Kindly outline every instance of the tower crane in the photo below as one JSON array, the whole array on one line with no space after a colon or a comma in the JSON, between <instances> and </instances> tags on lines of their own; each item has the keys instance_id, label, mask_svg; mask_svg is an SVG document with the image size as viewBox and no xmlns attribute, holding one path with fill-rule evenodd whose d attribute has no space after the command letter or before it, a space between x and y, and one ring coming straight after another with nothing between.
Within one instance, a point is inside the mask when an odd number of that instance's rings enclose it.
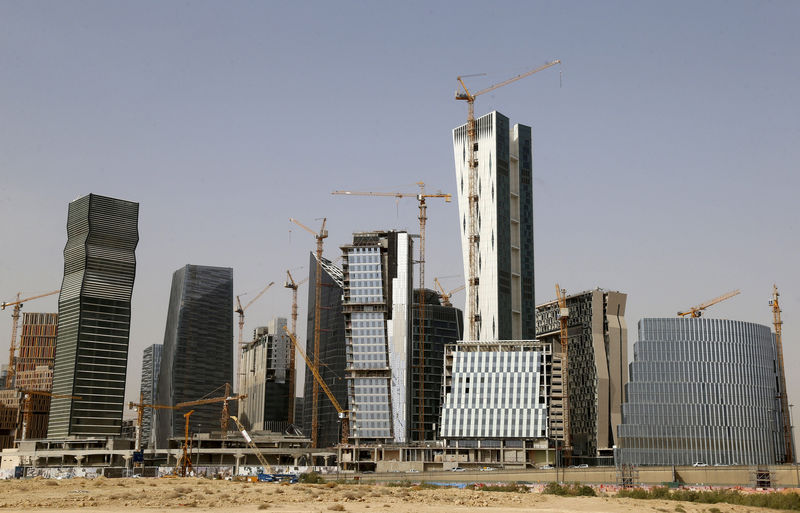
<instances>
[{"instance_id":1,"label":"tower crane","mask_svg":"<svg viewBox=\"0 0 800 513\"><path fill-rule=\"evenodd\" d=\"M23 396L23 418L21 440L26 440L27 438L29 426L31 426L33 417L32 396L35 395L53 398L63 398L68 399L81 400L82 396L76 396L59 394L55 394L47 391L31 390L24 390L20 389L19 391Z\"/></svg>"},{"instance_id":2,"label":"tower crane","mask_svg":"<svg viewBox=\"0 0 800 513\"><path fill-rule=\"evenodd\" d=\"M0 310L4 310L10 306L14 307L12 315L12 333L11 337L9 362L5 385L6 388L12 388L14 377L16 373L16 341L20 314L20 310L25 302L59 293L61 289L23 299L20 299L21 293L17 292L16 301L0 303Z\"/></svg>"},{"instance_id":3,"label":"tower crane","mask_svg":"<svg viewBox=\"0 0 800 513\"><path fill-rule=\"evenodd\" d=\"M705 309L720 302L740 294L740 290L737 289L695 306L686 311L679 311L676 315L683 317L689 316L693 318L701 317L702 314Z\"/></svg>"},{"instance_id":4,"label":"tower crane","mask_svg":"<svg viewBox=\"0 0 800 513\"><path fill-rule=\"evenodd\" d=\"M445 291L438 278L434 278L434 281L437 287L439 288L443 306L452 307L451 299L452 295L466 288L466 283L450 291L449 293Z\"/></svg>"},{"instance_id":5,"label":"tower crane","mask_svg":"<svg viewBox=\"0 0 800 513\"><path fill-rule=\"evenodd\" d=\"M310 233L316 238L316 255L315 306L314 337L314 360L312 372L318 373L319 363L320 359L319 354L320 349L319 345L321 328L320 322L321 304L321 275L322 269L321 265L324 239L328 237L328 232L326 228L326 218L323 218L321 227L319 232L315 232L311 229L294 218L289 218L290 222L294 223ZM317 447L319 421L318 417L319 385L315 380L312 386L312 422L311 433L312 447Z\"/></svg>"},{"instance_id":6,"label":"tower crane","mask_svg":"<svg viewBox=\"0 0 800 513\"><path fill-rule=\"evenodd\" d=\"M283 286L292 290L291 325L291 332L296 338L297 334L296 329L298 312L297 307L298 288L309 279L308 278L296 283L289 269L287 272L287 279ZM293 425L294 422L295 394L296 393L295 350L290 350L289 373L289 395L288 422Z\"/></svg>"},{"instance_id":7,"label":"tower crane","mask_svg":"<svg viewBox=\"0 0 800 513\"><path fill-rule=\"evenodd\" d=\"M425 279L424 275L425 261L425 233L427 217L427 209L426 198L443 198L447 203L451 202L451 194L438 193L432 194L425 194L425 183L420 181L416 183L420 189L418 193L374 192L334 191L333 195L352 195L394 197L396 198L413 197L417 199L419 206L420 243L419 254L419 287L421 291L419 302L419 357L417 366L419 378L418 403L418 413L419 419L417 426L419 440L423 442L425 433L424 412L424 399L425 383L424 379L425 361L425 306L424 293Z\"/></svg>"},{"instance_id":8,"label":"tower crane","mask_svg":"<svg viewBox=\"0 0 800 513\"><path fill-rule=\"evenodd\" d=\"M562 396L564 444L562 448L563 454L568 462L571 458L572 448L571 444L570 427L569 394L569 386L568 377L569 373L568 360L568 328L569 310L567 306L565 290L557 284L555 284L558 299L560 330L560 343L563 354L562 361Z\"/></svg>"},{"instance_id":9,"label":"tower crane","mask_svg":"<svg viewBox=\"0 0 800 513\"><path fill-rule=\"evenodd\" d=\"M148 404L144 402L144 394L140 392L140 399L138 403L130 401L128 405L129 409L137 408L137 418L135 438L135 453L140 453L142 450L142 431L144 408L157 409L176 409L176 407L168 405ZM139 462L139 464L143 464L143 462Z\"/></svg>"},{"instance_id":10,"label":"tower crane","mask_svg":"<svg viewBox=\"0 0 800 513\"><path fill-rule=\"evenodd\" d=\"M474 102L477 97L517 81L561 63L558 59L546 64L484 89L475 93L470 92L463 80L464 76L456 77L463 91L457 91L454 99L467 101L468 107L467 127L468 141L468 164L469 168L468 179L468 222L469 226L468 241L469 271L466 282L468 289L467 311L469 312L468 319L468 340L478 340L479 336L480 315L478 311L478 286L479 282L478 271L479 234L478 225L478 179L477 174L478 162L475 154L477 141L476 122L474 112Z\"/></svg>"},{"instance_id":11,"label":"tower crane","mask_svg":"<svg viewBox=\"0 0 800 513\"><path fill-rule=\"evenodd\" d=\"M229 383L225 383L225 395L220 397L207 398L179 403L174 406L174 409L182 409L190 407L210 404L214 403L223 402L223 407L220 420L220 426L223 438L227 437L227 432L229 415L228 402L231 401L244 399L248 397L247 394L234 395L230 395L231 387Z\"/></svg>"},{"instance_id":12,"label":"tower crane","mask_svg":"<svg viewBox=\"0 0 800 513\"><path fill-rule=\"evenodd\" d=\"M250 306L267 292L275 282L271 282L243 307L240 301L240 296L236 295L237 307L235 311L239 316L238 327L239 328L238 339L239 346L243 345L243 332L245 312Z\"/></svg>"},{"instance_id":13,"label":"tower crane","mask_svg":"<svg viewBox=\"0 0 800 513\"><path fill-rule=\"evenodd\" d=\"M187 469L191 471L192 465L189 447L189 419L195 410L190 410L183 415L185 419L185 437L181 456L176 462L176 466L173 472L173 474L177 475L179 466L181 469L181 473L182 477L186 477L187 473Z\"/></svg>"},{"instance_id":14,"label":"tower crane","mask_svg":"<svg viewBox=\"0 0 800 513\"><path fill-rule=\"evenodd\" d=\"M776 285L773 285L773 298L769 303L772 309L775 333L776 348L778 363L781 379L781 390L778 396L781 402L781 408L783 412L783 429L785 452L784 463L790 463L794 462L793 438L791 432L791 421L789 417L789 407L786 389L785 371L782 344L782 329L781 310L779 304L779 293Z\"/></svg>"},{"instance_id":15,"label":"tower crane","mask_svg":"<svg viewBox=\"0 0 800 513\"><path fill-rule=\"evenodd\" d=\"M318 371L299 344L293 334L286 329L292 343L296 349L302 356L312 373L316 383L318 383L333 405L337 412L342 424L341 439L341 444L348 445L349 437L349 411L342 408L334 395L322 378Z\"/></svg>"}]
</instances>

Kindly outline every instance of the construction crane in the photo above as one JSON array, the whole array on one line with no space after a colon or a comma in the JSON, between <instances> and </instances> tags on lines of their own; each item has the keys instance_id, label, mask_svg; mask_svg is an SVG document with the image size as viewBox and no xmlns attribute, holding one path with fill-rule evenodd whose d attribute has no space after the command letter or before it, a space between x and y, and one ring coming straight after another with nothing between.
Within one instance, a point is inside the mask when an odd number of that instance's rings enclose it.
<instances>
[{"instance_id":1,"label":"construction crane","mask_svg":"<svg viewBox=\"0 0 800 513\"><path fill-rule=\"evenodd\" d=\"M424 379L425 363L425 302L424 297L425 277L424 273L425 265L425 233L427 217L427 209L426 198L443 198L447 203L451 202L451 194L438 193L432 194L425 194L425 183L420 181L416 183L420 189L418 193L374 192L333 191L333 195L352 195L392 197L396 198L413 197L417 199L419 207L420 242L419 255L419 287L421 292L419 302L419 356L417 365L419 378L418 403L418 436L420 441L424 440L425 429L424 418L424 399L425 383Z\"/></svg>"},{"instance_id":2,"label":"construction crane","mask_svg":"<svg viewBox=\"0 0 800 513\"><path fill-rule=\"evenodd\" d=\"M321 275L322 269L321 265L324 239L328 237L328 232L326 228L326 218L323 218L321 227L319 232L315 232L311 229L294 218L289 218L290 222L294 223L310 233L316 238L316 245L315 302L314 339L314 357L313 372L318 372L319 364L320 338L321 326L320 322L321 308ZM319 385L315 380L312 386L312 418L311 435L312 447L317 447L318 441L319 418L318 417Z\"/></svg>"},{"instance_id":3,"label":"construction crane","mask_svg":"<svg viewBox=\"0 0 800 513\"><path fill-rule=\"evenodd\" d=\"M237 303L237 307L235 311L239 316L238 326L239 330L238 341L240 347L243 343L243 330L244 326L245 312L250 306L267 292L275 283L271 282L243 307L240 301L240 296L236 295Z\"/></svg>"},{"instance_id":4,"label":"construction crane","mask_svg":"<svg viewBox=\"0 0 800 513\"><path fill-rule=\"evenodd\" d=\"M557 284L555 286L557 294L559 312L560 330L560 341L562 353L563 353L561 366L562 370L562 397L563 419L563 435L564 443L562 447L562 453L568 463L571 458L572 448L571 444L570 427L569 396L569 386L568 377L569 373L568 360L568 328L569 310L567 306L565 290Z\"/></svg>"},{"instance_id":5,"label":"construction crane","mask_svg":"<svg viewBox=\"0 0 800 513\"><path fill-rule=\"evenodd\" d=\"M59 293L61 289L57 290L23 299L20 299L21 293L17 292L16 301L0 303L0 310L4 310L10 306L14 306L12 317L12 334L11 336L9 362L6 378L5 387L9 389L12 388L14 377L16 373L16 341L20 314L20 310L25 302L44 297L50 296Z\"/></svg>"},{"instance_id":6,"label":"construction crane","mask_svg":"<svg viewBox=\"0 0 800 513\"><path fill-rule=\"evenodd\" d=\"M207 398L179 403L175 405L174 409L184 409L190 407L210 404L214 403L223 402L223 407L220 422L220 426L223 438L227 437L227 433L229 414L228 401L239 400L247 398L247 394L235 395L230 395L230 383L225 383L225 391L226 395L221 397Z\"/></svg>"},{"instance_id":7,"label":"construction crane","mask_svg":"<svg viewBox=\"0 0 800 513\"><path fill-rule=\"evenodd\" d=\"M47 391L29 390L24 390L20 389L19 391L23 396L23 417L21 439L26 441L29 427L31 426L33 417L32 398L33 395L43 396L53 398L63 398L68 399L81 400L82 396L76 396L59 394L55 394Z\"/></svg>"},{"instance_id":8,"label":"construction crane","mask_svg":"<svg viewBox=\"0 0 800 513\"><path fill-rule=\"evenodd\" d=\"M434 281L437 287L439 288L443 306L452 307L451 299L452 295L466 288L466 283L450 291L449 293L445 291L438 278L434 278Z\"/></svg>"},{"instance_id":9,"label":"construction crane","mask_svg":"<svg viewBox=\"0 0 800 513\"><path fill-rule=\"evenodd\" d=\"M782 328L781 311L779 303L779 293L776 285L773 285L773 298L769 303L772 309L774 325L777 357L781 380L781 389L778 397L781 401L781 405L783 422L784 448L785 447L784 463L790 463L794 462L793 438L791 432L791 421L789 415L789 407L786 389L785 371L782 344Z\"/></svg>"},{"instance_id":10,"label":"construction crane","mask_svg":"<svg viewBox=\"0 0 800 513\"><path fill-rule=\"evenodd\" d=\"M268 474L272 473L272 468L269 464L259 448L253 441L242 424L241 424L236 416L229 417L233 420L247 443L253 450L262 466L264 470L264 473Z\"/></svg>"},{"instance_id":11,"label":"construction crane","mask_svg":"<svg viewBox=\"0 0 800 513\"><path fill-rule=\"evenodd\" d=\"M183 415L185 419L185 437L181 455L176 462L176 465L173 474L177 475L180 466L182 478L187 476L187 469L191 472L192 465L189 448L189 419L195 410L191 410Z\"/></svg>"},{"instance_id":12,"label":"construction crane","mask_svg":"<svg viewBox=\"0 0 800 513\"><path fill-rule=\"evenodd\" d=\"M464 76L456 77L463 91L457 91L454 99L468 101L468 112L467 123L469 167L468 180L468 221L469 225L468 238L468 274L466 282L468 289L467 311L469 312L468 319L468 340L478 340L479 336L480 316L478 309L478 286L479 282L478 271L479 236L478 223L478 179L477 174L478 162L476 156L477 135L474 111L474 102L477 97L561 63L561 60L555 60L544 65L484 89L475 93L471 93L463 81Z\"/></svg>"},{"instance_id":13,"label":"construction crane","mask_svg":"<svg viewBox=\"0 0 800 513\"><path fill-rule=\"evenodd\" d=\"M299 344L293 334L286 329L292 343L296 349L302 356L312 373L315 380L323 390L337 411L342 427L340 443L344 445L348 444L349 438L349 411L342 408L334 395L322 378L318 371Z\"/></svg>"},{"instance_id":14,"label":"construction crane","mask_svg":"<svg viewBox=\"0 0 800 513\"><path fill-rule=\"evenodd\" d=\"M296 338L297 334L296 328L298 312L297 308L298 288L309 279L307 278L299 282L295 282L290 270L286 270L287 278L284 287L292 290L291 323L291 332ZM289 424L294 424L295 395L296 391L295 362L295 350L290 351L289 372L288 381L289 379L289 397L288 420Z\"/></svg>"},{"instance_id":15,"label":"construction crane","mask_svg":"<svg viewBox=\"0 0 800 513\"><path fill-rule=\"evenodd\" d=\"M692 307L686 311L679 311L676 315L683 317L689 316L693 318L701 317L702 314L705 309L720 302L740 294L740 290L737 289L722 295L699 305Z\"/></svg>"},{"instance_id":16,"label":"construction crane","mask_svg":"<svg viewBox=\"0 0 800 513\"><path fill-rule=\"evenodd\" d=\"M137 408L137 420L135 438L135 453L140 453L142 450L142 431L144 408L157 409L176 409L176 407L168 405L148 404L144 403L144 394L140 392L140 401L137 403L131 401L128 405L129 409ZM137 463L141 464L144 462L139 462Z\"/></svg>"}]
</instances>

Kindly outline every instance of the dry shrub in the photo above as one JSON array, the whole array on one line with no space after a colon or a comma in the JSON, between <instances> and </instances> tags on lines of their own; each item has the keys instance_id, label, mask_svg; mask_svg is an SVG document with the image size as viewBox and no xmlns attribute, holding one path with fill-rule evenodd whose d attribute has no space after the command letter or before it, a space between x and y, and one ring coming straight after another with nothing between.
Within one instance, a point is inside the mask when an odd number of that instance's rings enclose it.
<instances>
[{"instance_id":1,"label":"dry shrub","mask_svg":"<svg viewBox=\"0 0 800 513\"><path fill-rule=\"evenodd\" d=\"M345 507L341 504L333 504L327 507L329 508L326 509L333 511L345 511Z\"/></svg>"},{"instance_id":2,"label":"dry shrub","mask_svg":"<svg viewBox=\"0 0 800 513\"><path fill-rule=\"evenodd\" d=\"M45 481L44 484L48 486L57 486L59 485L57 481L52 479L49 479Z\"/></svg>"},{"instance_id":3,"label":"dry shrub","mask_svg":"<svg viewBox=\"0 0 800 513\"><path fill-rule=\"evenodd\" d=\"M178 492L173 490L173 491L167 493L165 497L168 499L173 499L178 498L182 496L182 494Z\"/></svg>"},{"instance_id":4,"label":"dry shrub","mask_svg":"<svg viewBox=\"0 0 800 513\"><path fill-rule=\"evenodd\" d=\"M274 490L274 493L278 493L281 494L285 492L282 489L278 488Z\"/></svg>"},{"instance_id":5,"label":"dry shrub","mask_svg":"<svg viewBox=\"0 0 800 513\"><path fill-rule=\"evenodd\" d=\"M216 492L213 489L209 488L205 488L203 492L206 494L213 494Z\"/></svg>"},{"instance_id":6,"label":"dry shrub","mask_svg":"<svg viewBox=\"0 0 800 513\"><path fill-rule=\"evenodd\" d=\"M328 482L323 486L330 489L335 488L337 487L337 483L333 482Z\"/></svg>"},{"instance_id":7,"label":"dry shrub","mask_svg":"<svg viewBox=\"0 0 800 513\"><path fill-rule=\"evenodd\" d=\"M344 498L350 500L355 500L359 498L361 496L351 492L349 492L344 494Z\"/></svg>"},{"instance_id":8,"label":"dry shrub","mask_svg":"<svg viewBox=\"0 0 800 513\"><path fill-rule=\"evenodd\" d=\"M189 487L185 486L180 486L175 488L175 491L181 494L186 494L191 492L193 490Z\"/></svg>"},{"instance_id":9,"label":"dry shrub","mask_svg":"<svg viewBox=\"0 0 800 513\"><path fill-rule=\"evenodd\" d=\"M268 509L272 506L268 503L263 503L259 505L257 509L259 510L263 510Z\"/></svg>"}]
</instances>

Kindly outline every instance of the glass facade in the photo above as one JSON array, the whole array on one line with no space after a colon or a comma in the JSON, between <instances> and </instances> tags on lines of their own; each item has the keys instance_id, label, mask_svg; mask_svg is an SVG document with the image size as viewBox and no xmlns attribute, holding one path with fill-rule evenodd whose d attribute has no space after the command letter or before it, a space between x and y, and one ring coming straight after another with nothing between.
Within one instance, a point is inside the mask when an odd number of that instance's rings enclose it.
<instances>
[{"instance_id":1,"label":"glass facade","mask_svg":"<svg viewBox=\"0 0 800 513\"><path fill-rule=\"evenodd\" d=\"M156 404L157 400L157 388L160 369L163 344L154 344L144 349L143 355L140 390L144 404ZM153 408L145 408L143 411L142 431L141 435L142 443L142 448L148 448L152 436L154 413Z\"/></svg>"},{"instance_id":2,"label":"glass facade","mask_svg":"<svg viewBox=\"0 0 800 513\"><path fill-rule=\"evenodd\" d=\"M782 419L776 381L776 354L773 336L769 327L747 322L698 318L665 318L661 319L642 319L639 324L639 339L634 346L634 362L630 364L630 381L626 389L627 402L623 405L623 423L619 428L621 443L619 458L621 463L640 465L688 465L698 462L710 464L773 464L783 455L782 438L779 434Z\"/></svg>"},{"instance_id":3,"label":"glass facade","mask_svg":"<svg viewBox=\"0 0 800 513\"><path fill-rule=\"evenodd\" d=\"M53 394L80 396L80 400L53 397L48 428L48 439L72 436L117 436L121 434L126 380L132 293L136 267L135 250L138 244L138 203L90 194L69 203L67 226L68 239L64 249L64 275L59 298L58 330L53 375Z\"/></svg>"}]
</instances>

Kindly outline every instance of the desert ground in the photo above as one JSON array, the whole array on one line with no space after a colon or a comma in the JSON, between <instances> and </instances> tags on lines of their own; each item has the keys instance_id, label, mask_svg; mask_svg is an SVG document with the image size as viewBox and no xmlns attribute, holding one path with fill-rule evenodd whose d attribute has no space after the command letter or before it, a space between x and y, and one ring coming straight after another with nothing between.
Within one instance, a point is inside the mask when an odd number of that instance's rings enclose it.
<instances>
[{"instance_id":1,"label":"desert ground","mask_svg":"<svg viewBox=\"0 0 800 513\"><path fill-rule=\"evenodd\" d=\"M760 508L722 504L710 505L672 501L624 499L612 496L586 497L559 497L537 493L518 493L447 488L423 489L412 487L392 487L384 485L300 484L249 483L189 478L177 479L101 479L34 479L0 481L0 510L10 511L112 512L124 511L134 513L190 508L194 511L254 511L327 513L333 511L360 513L375 513L384 511L392 513L506 513L530 511L553 513L570 512L598 512L647 513L651 512L734 513L772 511Z\"/></svg>"}]
</instances>

